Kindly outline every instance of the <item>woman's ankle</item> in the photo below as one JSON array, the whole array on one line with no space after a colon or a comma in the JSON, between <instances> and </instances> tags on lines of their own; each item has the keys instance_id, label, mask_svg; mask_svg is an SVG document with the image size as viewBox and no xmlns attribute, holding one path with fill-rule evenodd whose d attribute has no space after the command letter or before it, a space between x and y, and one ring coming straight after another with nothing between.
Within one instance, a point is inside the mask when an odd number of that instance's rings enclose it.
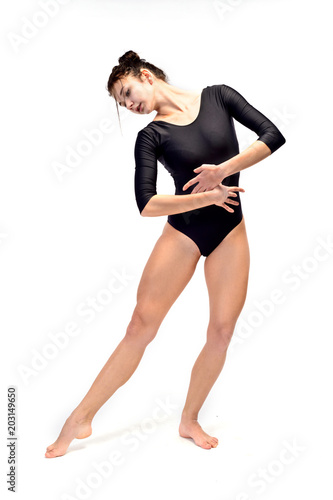
<instances>
[{"instance_id":1,"label":"woman's ankle","mask_svg":"<svg viewBox=\"0 0 333 500\"><path fill-rule=\"evenodd\" d=\"M198 412L195 412L187 410L183 410L181 417L181 420L184 421L193 421L193 420L197 421L198 419Z\"/></svg>"},{"instance_id":2,"label":"woman's ankle","mask_svg":"<svg viewBox=\"0 0 333 500\"><path fill-rule=\"evenodd\" d=\"M76 422L80 423L84 423L88 422L91 423L95 415L92 411L87 409L82 408L78 407L74 409L70 416L71 418L75 419Z\"/></svg>"}]
</instances>

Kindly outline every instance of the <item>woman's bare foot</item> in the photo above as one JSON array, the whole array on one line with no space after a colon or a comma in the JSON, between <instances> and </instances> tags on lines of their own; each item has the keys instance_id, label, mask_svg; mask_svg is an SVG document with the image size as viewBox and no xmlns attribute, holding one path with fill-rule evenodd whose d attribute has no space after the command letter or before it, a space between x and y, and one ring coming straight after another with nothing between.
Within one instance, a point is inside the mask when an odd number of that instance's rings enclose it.
<instances>
[{"instance_id":1,"label":"woman's bare foot","mask_svg":"<svg viewBox=\"0 0 333 500\"><path fill-rule=\"evenodd\" d=\"M194 440L195 444L205 449L216 448L218 444L218 439L214 437L210 436L205 432L203 430L197 420L193 419L187 419L183 417L180 424L179 429L179 433L181 437L187 438L191 438Z\"/></svg>"},{"instance_id":2,"label":"woman's bare foot","mask_svg":"<svg viewBox=\"0 0 333 500\"><path fill-rule=\"evenodd\" d=\"M45 454L45 458L52 458L64 455L71 442L74 438L81 439L88 437L92 434L91 420L83 419L78 418L73 412L65 423L62 429L58 438L54 443L47 447L47 450Z\"/></svg>"}]
</instances>

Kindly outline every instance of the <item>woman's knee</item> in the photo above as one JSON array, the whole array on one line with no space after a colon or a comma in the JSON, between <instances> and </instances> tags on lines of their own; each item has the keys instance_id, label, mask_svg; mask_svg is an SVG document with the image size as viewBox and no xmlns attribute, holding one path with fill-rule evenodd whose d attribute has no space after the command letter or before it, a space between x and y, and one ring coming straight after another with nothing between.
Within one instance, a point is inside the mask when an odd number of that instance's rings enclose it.
<instances>
[{"instance_id":1,"label":"woman's knee","mask_svg":"<svg viewBox=\"0 0 333 500\"><path fill-rule=\"evenodd\" d=\"M155 321L153 321L149 312L141 309L135 308L131 319L129 323L126 331L125 338L129 340L133 340L147 345L154 339L156 335L158 330L158 326Z\"/></svg>"},{"instance_id":2,"label":"woman's knee","mask_svg":"<svg viewBox=\"0 0 333 500\"><path fill-rule=\"evenodd\" d=\"M221 352L226 351L231 341L233 334L235 326L235 321L230 321L228 322L224 321L222 322L218 322L210 323L208 327L207 334L207 343L208 343L214 346L214 348Z\"/></svg>"}]
</instances>

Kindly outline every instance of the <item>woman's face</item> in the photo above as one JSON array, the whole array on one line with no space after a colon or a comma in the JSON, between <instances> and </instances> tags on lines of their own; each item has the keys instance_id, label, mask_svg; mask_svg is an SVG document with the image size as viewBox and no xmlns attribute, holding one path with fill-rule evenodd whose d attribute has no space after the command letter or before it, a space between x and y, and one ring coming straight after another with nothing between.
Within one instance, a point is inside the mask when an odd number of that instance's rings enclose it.
<instances>
[{"instance_id":1,"label":"woman's face","mask_svg":"<svg viewBox=\"0 0 333 500\"><path fill-rule=\"evenodd\" d=\"M128 75L120 80L116 81L113 87L113 93L119 105L124 106L131 111L138 114L144 114L151 113L154 109L154 94L153 85L150 84L146 76L144 74L144 80L140 80L132 76Z\"/></svg>"}]
</instances>

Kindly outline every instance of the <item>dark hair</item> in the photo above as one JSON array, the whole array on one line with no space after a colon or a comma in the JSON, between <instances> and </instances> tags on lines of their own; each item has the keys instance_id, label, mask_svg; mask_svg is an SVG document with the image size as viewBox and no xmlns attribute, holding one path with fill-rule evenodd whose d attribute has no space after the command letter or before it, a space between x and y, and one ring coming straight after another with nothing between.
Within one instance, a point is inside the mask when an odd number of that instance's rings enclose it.
<instances>
[{"instance_id":1,"label":"dark hair","mask_svg":"<svg viewBox=\"0 0 333 500\"><path fill-rule=\"evenodd\" d=\"M140 79L141 73L141 69L146 68L154 74L156 78L168 83L168 78L164 71L152 64L148 62L144 59L141 59L137 53L131 50L129 50L122 55L118 60L119 64L113 67L112 71L109 77L107 85L107 89L111 97L116 98L112 92L114 84L120 79L129 75ZM117 110L119 122L120 125L119 109L117 101L115 98Z\"/></svg>"}]
</instances>

